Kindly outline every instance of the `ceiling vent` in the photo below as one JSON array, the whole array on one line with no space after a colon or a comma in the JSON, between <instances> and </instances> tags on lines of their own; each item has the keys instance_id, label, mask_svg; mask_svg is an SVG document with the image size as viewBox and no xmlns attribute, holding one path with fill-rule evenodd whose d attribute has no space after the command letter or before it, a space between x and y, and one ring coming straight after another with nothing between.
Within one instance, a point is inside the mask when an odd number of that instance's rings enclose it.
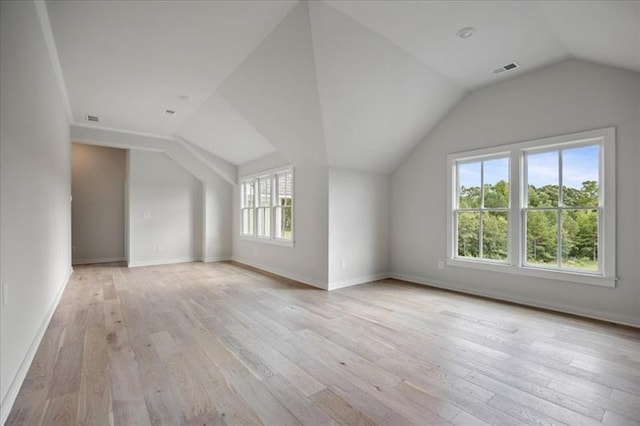
<instances>
[{"instance_id":1,"label":"ceiling vent","mask_svg":"<svg viewBox=\"0 0 640 426\"><path fill-rule=\"evenodd\" d=\"M499 74L509 71L511 71L515 69L520 67L520 66L516 61L512 62L492 70L491 73L496 75Z\"/></svg>"},{"instance_id":2,"label":"ceiling vent","mask_svg":"<svg viewBox=\"0 0 640 426\"><path fill-rule=\"evenodd\" d=\"M97 116L91 115L87 115L86 118L87 121L90 122L96 122L96 123L100 121L99 117Z\"/></svg>"}]
</instances>

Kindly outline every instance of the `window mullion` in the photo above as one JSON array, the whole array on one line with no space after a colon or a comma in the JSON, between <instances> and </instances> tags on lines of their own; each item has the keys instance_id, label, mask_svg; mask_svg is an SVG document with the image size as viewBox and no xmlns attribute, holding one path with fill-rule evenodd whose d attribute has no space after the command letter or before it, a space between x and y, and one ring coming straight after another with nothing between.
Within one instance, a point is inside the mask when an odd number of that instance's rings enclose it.
<instances>
[{"instance_id":1,"label":"window mullion","mask_svg":"<svg viewBox=\"0 0 640 426\"><path fill-rule=\"evenodd\" d=\"M479 220L479 236L478 240L479 244L478 254L480 259L484 259L483 246L483 219L484 197L484 161L481 161L480 174L480 197Z\"/></svg>"},{"instance_id":2,"label":"window mullion","mask_svg":"<svg viewBox=\"0 0 640 426\"><path fill-rule=\"evenodd\" d=\"M563 150L558 150L558 174L559 178L558 201L557 224L557 236L556 234L557 246L556 250L557 256L557 266L562 269L562 208L564 205L563 174Z\"/></svg>"}]
</instances>

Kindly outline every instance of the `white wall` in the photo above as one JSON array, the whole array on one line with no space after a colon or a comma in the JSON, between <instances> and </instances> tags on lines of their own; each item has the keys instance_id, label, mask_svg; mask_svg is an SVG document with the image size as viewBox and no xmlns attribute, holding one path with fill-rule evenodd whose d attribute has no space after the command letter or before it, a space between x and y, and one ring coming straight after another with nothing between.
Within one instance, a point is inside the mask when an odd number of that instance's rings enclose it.
<instances>
[{"instance_id":1,"label":"white wall","mask_svg":"<svg viewBox=\"0 0 640 426\"><path fill-rule=\"evenodd\" d=\"M640 228L637 221L640 208L640 142L640 74L577 60L569 60L471 93L442 121L432 133L393 174L391 184L391 268L396 276L452 288L640 326ZM437 269L437 261L445 259L446 243L446 155L455 152L599 128L617 126L617 274L620 278L615 289L452 267Z\"/></svg>"},{"instance_id":2,"label":"white wall","mask_svg":"<svg viewBox=\"0 0 640 426\"><path fill-rule=\"evenodd\" d=\"M328 273L327 268L328 248L327 244L328 226L328 171L326 167L306 165L294 166L294 247L281 246L240 238L239 221L239 208L240 190L238 185L234 191L233 210L233 260L247 264L321 288L327 288ZM240 166L238 172L240 177L290 164L285 158L278 154L274 154Z\"/></svg>"},{"instance_id":3,"label":"white wall","mask_svg":"<svg viewBox=\"0 0 640 426\"><path fill-rule=\"evenodd\" d=\"M70 194L71 180L69 125L65 103L55 77L34 2L1 2L0 11L0 233L0 282L8 287L6 304L0 304L0 370L1 424L6 418L60 295L71 272Z\"/></svg>"},{"instance_id":4,"label":"white wall","mask_svg":"<svg viewBox=\"0 0 640 426\"><path fill-rule=\"evenodd\" d=\"M130 149L130 152L148 152L163 153L174 162L202 182L204 189L201 195L205 200L203 204L204 226L200 250L202 257L207 261L223 260L231 258L232 232L232 200L237 174L237 167L210 153L206 155L187 141L153 137L99 128L92 128L80 126L71 126L71 135L74 142L95 145ZM130 224L128 223L129 215L125 219L125 235L129 232ZM127 193L126 202L131 201L132 195ZM133 165L129 162L126 168L131 169ZM125 244L125 251L129 248ZM127 234L126 241L130 240Z\"/></svg>"},{"instance_id":5,"label":"white wall","mask_svg":"<svg viewBox=\"0 0 640 426\"><path fill-rule=\"evenodd\" d=\"M232 255L232 213L233 187L221 179L203 183L204 197L204 214L206 218L204 224L205 228L204 233L203 260L207 262L223 260L229 260Z\"/></svg>"},{"instance_id":6,"label":"white wall","mask_svg":"<svg viewBox=\"0 0 640 426\"><path fill-rule=\"evenodd\" d=\"M203 212L202 199L203 192L201 183L163 153L137 150L131 150L129 154L129 216L130 254L129 265L134 266L192 261L202 259L202 216Z\"/></svg>"},{"instance_id":7,"label":"white wall","mask_svg":"<svg viewBox=\"0 0 640 426\"><path fill-rule=\"evenodd\" d=\"M124 235L126 159L126 150L78 144L72 144L72 263L77 264L124 260Z\"/></svg>"},{"instance_id":8,"label":"white wall","mask_svg":"<svg viewBox=\"0 0 640 426\"><path fill-rule=\"evenodd\" d=\"M338 288L383 278L387 276L389 264L389 224L390 216L389 179L387 175L335 168L330 168L329 176L329 289Z\"/></svg>"}]
</instances>

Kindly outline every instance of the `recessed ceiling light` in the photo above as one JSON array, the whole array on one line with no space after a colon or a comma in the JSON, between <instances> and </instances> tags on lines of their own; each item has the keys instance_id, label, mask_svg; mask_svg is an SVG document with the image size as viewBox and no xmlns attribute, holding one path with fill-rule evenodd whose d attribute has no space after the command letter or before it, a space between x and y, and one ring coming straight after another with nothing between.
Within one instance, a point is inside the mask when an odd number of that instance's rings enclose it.
<instances>
[{"instance_id":1,"label":"recessed ceiling light","mask_svg":"<svg viewBox=\"0 0 640 426\"><path fill-rule=\"evenodd\" d=\"M176 110L166 109L163 111L163 115L168 116L172 116L176 115Z\"/></svg>"},{"instance_id":2,"label":"recessed ceiling light","mask_svg":"<svg viewBox=\"0 0 640 426\"><path fill-rule=\"evenodd\" d=\"M477 30L473 27L464 27L457 31L456 35L460 38L462 39L466 39L470 38L475 32Z\"/></svg>"},{"instance_id":3,"label":"recessed ceiling light","mask_svg":"<svg viewBox=\"0 0 640 426\"><path fill-rule=\"evenodd\" d=\"M179 95L178 98L179 99L183 101L187 102L192 100L192 97L188 95Z\"/></svg>"}]
</instances>

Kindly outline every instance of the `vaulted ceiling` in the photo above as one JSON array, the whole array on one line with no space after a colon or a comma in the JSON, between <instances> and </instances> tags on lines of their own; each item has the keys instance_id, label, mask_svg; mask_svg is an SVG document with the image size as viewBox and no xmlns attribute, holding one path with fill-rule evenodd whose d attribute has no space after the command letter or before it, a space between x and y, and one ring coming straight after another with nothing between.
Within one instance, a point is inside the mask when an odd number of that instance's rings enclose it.
<instances>
[{"instance_id":1,"label":"vaulted ceiling","mask_svg":"<svg viewBox=\"0 0 640 426\"><path fill-rule=\"evenodd\" d=\"M85 2L73 1L47 1L50 22L75 123L87 123L86 115L100 116L100 126L129 131L181 137L237 165L277 151L293 162L314 161L330 165L390 173L468 91L572 57L640 71L640 2L610 1L596 2L448 1L173 1ZM490 70L516 60L521 68L494 76ZM475 33L468 40L457 37L456 32L464 27L475 27ZM177 111L173 117L162 114L165 109Z\"/></svg>"}]
</instances>

